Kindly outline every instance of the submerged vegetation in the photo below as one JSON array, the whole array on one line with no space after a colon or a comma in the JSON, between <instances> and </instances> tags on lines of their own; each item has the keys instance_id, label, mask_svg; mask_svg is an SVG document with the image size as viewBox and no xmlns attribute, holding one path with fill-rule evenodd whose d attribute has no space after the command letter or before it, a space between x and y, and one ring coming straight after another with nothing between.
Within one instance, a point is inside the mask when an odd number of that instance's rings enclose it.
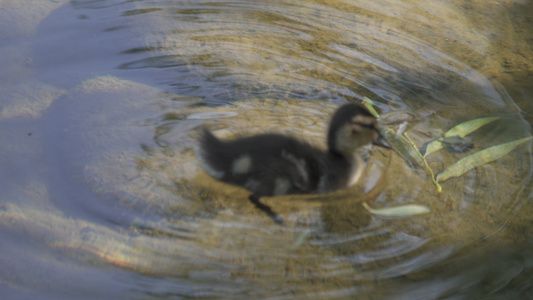
<instances>
[{"instance_id":1,"label":"submerged vegetation","mask_svg":"<svg viewBox=\"0 0 533 300\"><path fill-rule=\"evenodd\" d=\"M460 177L473 168L479 167L503 157L520 145L533 139L533 137L527 137L506 143L489 147L485 149L464 157L452 164L436 175L434 171L430 166L426 158L431 154L445 148L458 153L467 152L472 149L473 143L467 136L482 127L488 124L500 119L500 117L484 117L463 122L455 126L446 132L443 137L429 142L425 147L425 151L421 151L414 142L408 135L406 131L401 133L401 135L396 134L396 138L394 138L394 130L390 129L383 129L389 140L394 143L395 148L402 157L408 161L416 162L416 164L424 167L430 175L436 187L438 192L442 191L441 183L453 177ZM374 114L378 117L380 117L374 108L374 104L372 100L365 98L362 103Z\"/></svg>"}]
</instances>

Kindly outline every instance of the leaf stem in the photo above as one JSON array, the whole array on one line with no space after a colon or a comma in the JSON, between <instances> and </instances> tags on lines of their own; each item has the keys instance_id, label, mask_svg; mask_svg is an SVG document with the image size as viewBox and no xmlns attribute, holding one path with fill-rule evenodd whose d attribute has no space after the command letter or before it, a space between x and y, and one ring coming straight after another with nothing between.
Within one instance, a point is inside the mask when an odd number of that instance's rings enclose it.
<instances>
[{"instance_id":1,"label":"leaf stem","mask_svg":"<svg viewBox=\"0 0 533 300\"><path fill-rule=\"evenodd\" d=\"M403 134L410 144L412 145L416 152L422 159L425 165L431 176L431 178L433 182L436 186L437 190L439 193L442 192L442 188L440 184L436 181L434 172L431 168L427 162L427 161L423 155L421 154L416 145L412 140L407 134L405 131Z\"/></svg>"}]
</instances>

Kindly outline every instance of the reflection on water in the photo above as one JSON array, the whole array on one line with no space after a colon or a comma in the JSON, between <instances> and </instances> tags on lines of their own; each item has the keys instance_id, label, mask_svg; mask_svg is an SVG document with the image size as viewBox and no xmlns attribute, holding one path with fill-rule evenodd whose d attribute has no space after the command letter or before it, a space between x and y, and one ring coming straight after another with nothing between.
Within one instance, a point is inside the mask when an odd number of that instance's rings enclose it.
<instances>
[{"instance_id":1,"label":"reflection on water","mask_svg":"<svg viewBox=\"0 0 533 300\"><path fill-rule=\"evenodd\" d=\"M474 148L465 154L443 149L427 157L427 165L437 173L471 153L530 136L529 114L531 90L526 76L532 72L529 23L532 6L509 1L493 3L394 1L151 1L123 2L106 0L57 3L43 8L33 22L8 24L0 39L11 42L1 49L4 61L1 108L0 209L0 290L9 298L21 297L46 298L191 298L260 298L465 299L508 297L527 298L533 293L531 239L531 146L527 142L498 160L441 183L443 191L438 192L426 165L417 158L413 144L420 150L459 123L482 117L501 117L469 135ZM194 153L198 127L204 125L225 137L269 131L286 132L323 146L326 122L339 103L362 100L365 96L374 100L384 128L396 133L401 125L411 144L396 143L396 151L372 152L362 182L351 189L326 195L273 197L264 199L288 222L283 227L275 224L246 200L248 192L216 182L199 169ZM416 203L431 208L431 214L390 219L373 215L361 206L364 201L376 209ZM27 8L15 5L9 8L15 16Z\"/></svg>"}]
</instances>

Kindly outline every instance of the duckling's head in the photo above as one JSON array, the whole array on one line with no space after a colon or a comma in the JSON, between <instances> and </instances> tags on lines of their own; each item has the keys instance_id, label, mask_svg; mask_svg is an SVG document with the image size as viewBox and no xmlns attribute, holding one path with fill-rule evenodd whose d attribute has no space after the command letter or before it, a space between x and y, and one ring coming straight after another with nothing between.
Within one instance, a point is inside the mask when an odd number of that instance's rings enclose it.
<instances>
[{"instance_id":1,"label":"duckling's head","mask_svg":"<svg viewBox=\"0 0 533 300\"><path fill-rule=\"evenodd\" d=\"M345 157L352 157L357 149L367 145L372 144L387 148L392 148L386 140L381 134L377 127L377 119L363 106L354 103L350 103L342 106L333 114L328 133L328 148L331 153L339 154Z\"/></svg>"}]
</instances>

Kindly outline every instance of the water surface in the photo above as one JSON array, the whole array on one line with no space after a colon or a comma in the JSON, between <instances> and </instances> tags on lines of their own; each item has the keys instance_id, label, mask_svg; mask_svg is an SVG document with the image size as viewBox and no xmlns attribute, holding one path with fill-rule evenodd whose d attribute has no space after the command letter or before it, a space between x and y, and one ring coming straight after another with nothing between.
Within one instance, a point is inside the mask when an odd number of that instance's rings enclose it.
<instances>
[{"instance_id":1,"label":"water surface","mask_svg":"<svg viewBox=\"0 0 533 300\"><path fill-rule=\"evenodd\" d=\"M287 222L283 227L275 224L246 200L248 192L215 182L200 170L193 151L198 128L204 125L225 136L272 131L287 132L322 146L329 115L341 103L373 99L385 129L395 130L405 121L407 134L419 149L457 124L473 119L494 116L501 118L471 134L474 147L469 153L454 153L443 150L428 156L428 165L437 173L469 154L531 135L531 17L533 9L528 2L443 1L126 1L58 1L33 5L0 1L1 43L0 156L0 289L5 298L45 299L77 298L146 299L217 298L497 299L504 297L527 299L532 295L531 144L525 143L500 159L441 183L443 191L438 192L427 169L400 151L372 151L363 181L353 188L327 195L278 197L265 199ZM369 214L362 206L363 201L378 209L411 203L430 207L430 214L400 218L385 218Z\"/></svg>"}]
</instances>

